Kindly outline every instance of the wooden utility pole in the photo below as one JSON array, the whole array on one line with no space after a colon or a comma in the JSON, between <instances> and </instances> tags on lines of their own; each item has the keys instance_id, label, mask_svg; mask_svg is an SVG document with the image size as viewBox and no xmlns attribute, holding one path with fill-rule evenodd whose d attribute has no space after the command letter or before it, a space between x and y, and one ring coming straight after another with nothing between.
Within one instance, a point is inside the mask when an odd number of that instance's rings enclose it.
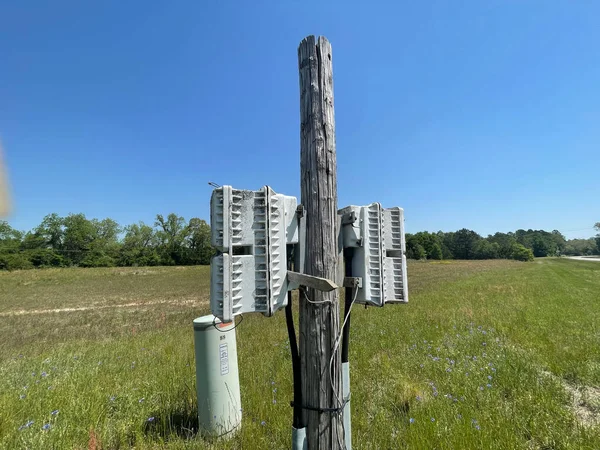
<instances>
[{"instance_id":1,"label":"wooden utility pole","mask_svg":"<svg viewBox=\"0 0 600 450\"><path fill-rule=\"evenodd\" d=\"M338 260L336 151L331 44L323 37L308 36L300 44L298 51L300 86L301 142L301 202L306 212L306 245L304 273L336 281ZM310 289L300 295L300 347L304 421L306 425L308 448L322 450L339 449L344 448L341 409L342 405L341 372L341 360L339 350L332 356L340 328L338 291L325 292Z\"/></svg>"}]
</instances>

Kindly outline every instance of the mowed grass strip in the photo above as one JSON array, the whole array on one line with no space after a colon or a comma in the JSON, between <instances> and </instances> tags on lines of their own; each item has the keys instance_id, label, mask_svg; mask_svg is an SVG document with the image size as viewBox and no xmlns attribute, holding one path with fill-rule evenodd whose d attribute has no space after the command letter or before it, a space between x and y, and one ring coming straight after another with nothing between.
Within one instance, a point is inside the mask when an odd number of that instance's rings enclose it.
<instances>
[{"instance_id":1,"label":"mowed grass strip","mask_svg":"<svg viewBox=\"0 0 600 450\"><path fill-rule=\"evenodd\" d=\"M351 369L353 444L356 449L503 448L600 448L597 401L593 388L600 386L600 337L599 333L600 263L547 259L529 263L502 261L418 263L409 264L410 304L353 310L350 353ZM99 269L24 272L1 275L0 308L5 312L30 309L77 307L104 298L114 305L137 299L141 306L36 314L0 315L0 448L138 448L213 448L276 449L289 448L291 419L291 368L284 317L281 313L270 319L248 314L237 329L243 410L243 429L232 441L207 442L197 435L192 319L208 311L208 268L148 268L155 273L129 277L117 274L120 269ZM195 302L151 303L177 297ZM67 289L66 302L48 295L57 295ZM573 392L581 392L578 406L573 403ZM21 289L14 297L7 285Z\"/></svg>"},{"instance_id":2,"label":"mowed grass strip","mask_svg":"<svg viewBox=\"0 0 600 450\"><path fill-rule=\"evenodd\" d=\"M130 303L148 303L164 301L201 301L208 302L209 282L209 267L148 267L142 268L120 267L89 269L78 268L60 269L29 270L10 272L0 271L0 314L31 312L56 309L87 308Z\"/></svg>"}]
</instances>

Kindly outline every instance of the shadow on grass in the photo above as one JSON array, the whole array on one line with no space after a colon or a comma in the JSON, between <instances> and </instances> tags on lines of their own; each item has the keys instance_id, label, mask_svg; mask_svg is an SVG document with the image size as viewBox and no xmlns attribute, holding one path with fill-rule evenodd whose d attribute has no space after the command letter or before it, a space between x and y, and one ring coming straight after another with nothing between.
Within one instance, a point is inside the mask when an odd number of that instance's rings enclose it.
<instances>
[{"instance_id":1,"label":"shadow on grass","mask_svg":"<svg viewBox=\"0 0 600 450\"><path fill-rule=\"evenodd\" d=\"M146 435L167 438L174 435L186 439L194 439L201 436L198 433L198 427L199 423L196 411L186 410L185 411L178 410L174 411L158 412L145 423L143 431Z\"/></svg>"}]
</instances>

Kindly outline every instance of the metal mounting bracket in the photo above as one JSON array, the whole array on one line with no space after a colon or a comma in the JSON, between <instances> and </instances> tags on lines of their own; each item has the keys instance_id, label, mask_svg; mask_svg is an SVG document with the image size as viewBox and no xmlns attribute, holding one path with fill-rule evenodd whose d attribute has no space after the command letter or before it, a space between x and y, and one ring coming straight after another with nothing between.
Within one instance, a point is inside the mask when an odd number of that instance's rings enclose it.
<instances>
[{"instance_id":1,"label":"metal mounting bracket","mask_svg":"<svg viewBox=\"0 0 600 450\"><path fill-rule=\"evenodd\" d=\"M347 287L354 288L359 287L357 288L362 288L363 284L362 279L361 277L345 277L343 283L343 287Z\"/></svg>"},{"instance_id":2,"label":"metal mounting bracket","mask_svg":"<svg viewBox=\"0 0 600 450\"><path fill-rule=\"evenodd\" d=\"M333 281L323 278L295 272L287 270L288 290L292 290L304 286L324 292L329 292L339 288Z\"/></svg>"}]
</instances>

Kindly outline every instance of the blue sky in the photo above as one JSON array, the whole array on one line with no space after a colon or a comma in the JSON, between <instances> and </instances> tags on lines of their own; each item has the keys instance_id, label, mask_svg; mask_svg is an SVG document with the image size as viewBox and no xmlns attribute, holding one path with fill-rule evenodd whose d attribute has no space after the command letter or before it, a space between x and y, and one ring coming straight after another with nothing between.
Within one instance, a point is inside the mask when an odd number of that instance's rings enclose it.
<instances>
[{"instance_id":1,"label":"blue sky","mask_svg":"<svg viewBox=\"0 0 600 450\"><path fill-rule=\"evenodd\" d=\"M3 142L15 207L9 223L20 229L33 228L47 213L84 213L89 217L112 217L123 225L141 220L151 224L157 212L209 219L210 181L251 190L269 183L277 192L299 196L299 101L297 46L307 34L326 35L333 47L339 206L380 201L383 205L404 207L407 231L473 229L482 234L526 228L560 230L569 238L593 236L592 224L600 220L600 44L600 2L498 0L354 3L346 1L305 2L280 0L271 2L183 1L174 2L122 1L83 2L57 0L53 2L3 2L0 6L0 138Z\"/></svg>"}]
</instances>

